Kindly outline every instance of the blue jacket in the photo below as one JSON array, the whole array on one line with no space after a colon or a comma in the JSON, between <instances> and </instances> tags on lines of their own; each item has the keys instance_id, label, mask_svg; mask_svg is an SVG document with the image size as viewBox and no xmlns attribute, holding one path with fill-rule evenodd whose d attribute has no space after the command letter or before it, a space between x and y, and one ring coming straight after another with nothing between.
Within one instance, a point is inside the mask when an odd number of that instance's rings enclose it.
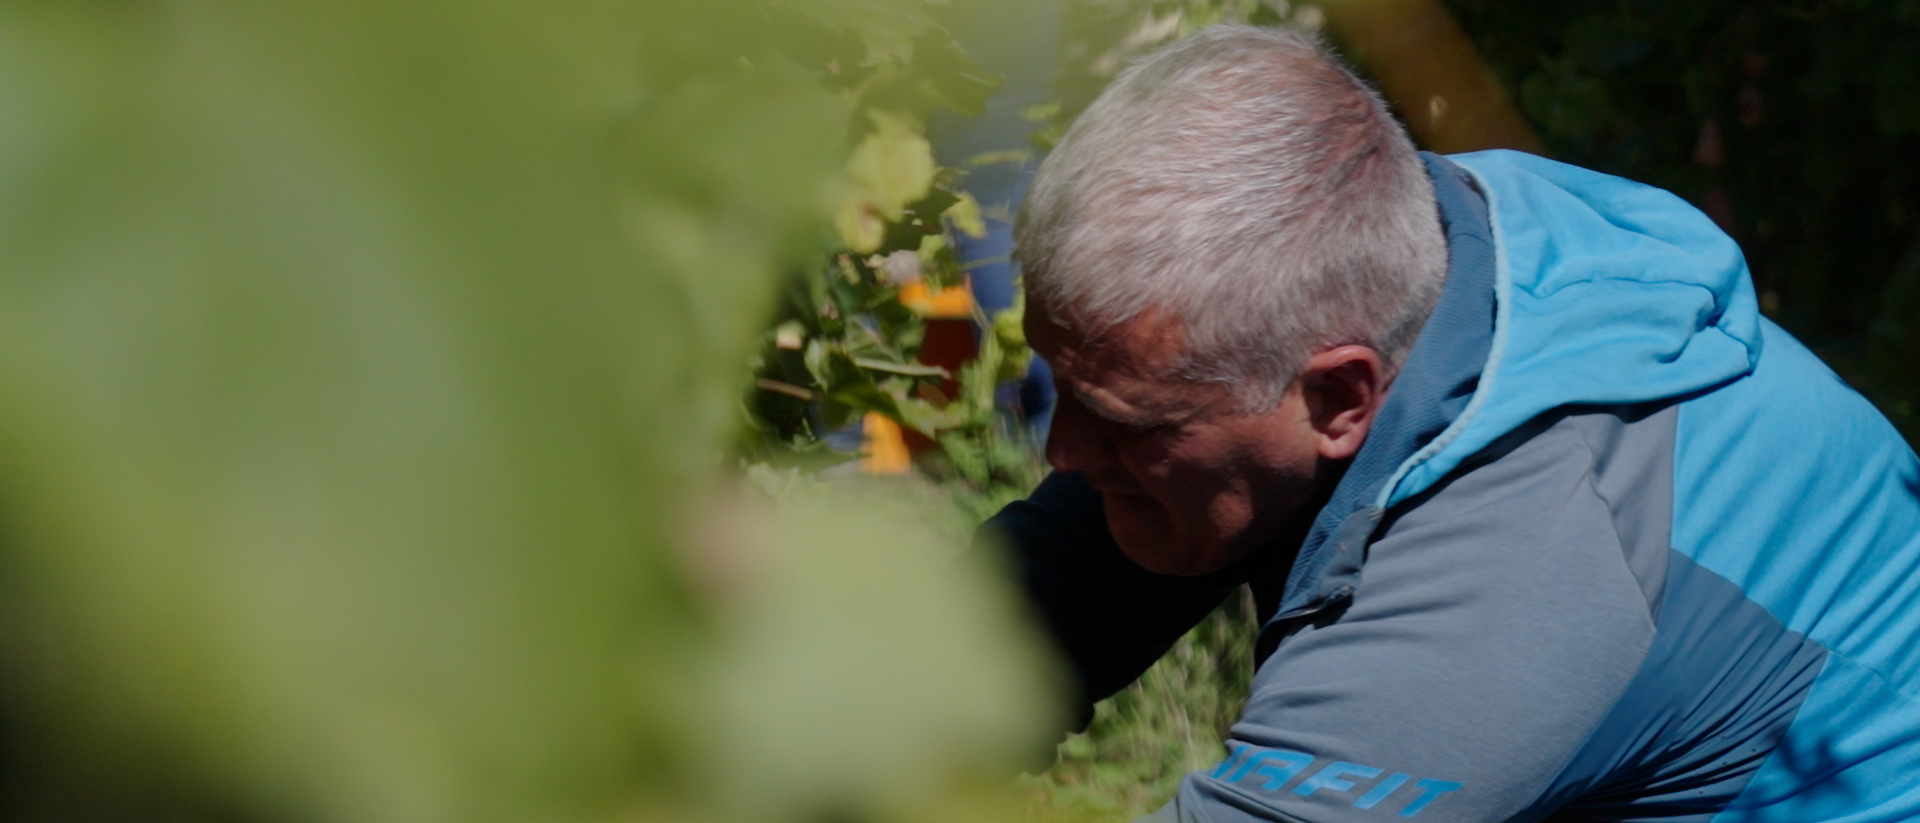
<instances>
[{"instance_id":1,"label":"blue jacket","mask_svg":"<svg viewBox=\"0 0 1920 823\"><path fill-rule=\"evenodd\" d=\"M1092 700L1124 686L1241 581L1253 585L1264 623L1251 697L1218 768L1188 776L1156 821L1588 820L1889 821L1920 819L1920 464L1890 424L1784 331L1760 316L1739 248L1693 207L1657 189L1516 152L1488 152L1428 161L1450 246L1449 281L1363 446L1295 553L1281 546L1207 578L1159 578L1128 564L1106 533L1097 494L1073 475L1056 475L993 521L1017 546L1028 588Z\"/></svg>"}]
</instances>

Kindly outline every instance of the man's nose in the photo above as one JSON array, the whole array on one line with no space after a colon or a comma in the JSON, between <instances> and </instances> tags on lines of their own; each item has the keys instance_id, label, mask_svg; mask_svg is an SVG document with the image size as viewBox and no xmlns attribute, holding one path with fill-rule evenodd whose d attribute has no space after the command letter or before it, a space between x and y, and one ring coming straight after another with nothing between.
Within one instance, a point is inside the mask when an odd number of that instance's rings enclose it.
<instances>
[{"instance_id":1,"label":"man's nose","mask_svg":"<svg viewBox=\"0 0 1920 823\"><path fill-rule=\"evenodd\" d=\"M1062 392L1050 423L1045 450L1048 462L1057 470L1063 472L1098 472L1111 466L1113 461L1110 445L1100 433L1099 421L1066 392Z\"/></svg>"}]
</instances>

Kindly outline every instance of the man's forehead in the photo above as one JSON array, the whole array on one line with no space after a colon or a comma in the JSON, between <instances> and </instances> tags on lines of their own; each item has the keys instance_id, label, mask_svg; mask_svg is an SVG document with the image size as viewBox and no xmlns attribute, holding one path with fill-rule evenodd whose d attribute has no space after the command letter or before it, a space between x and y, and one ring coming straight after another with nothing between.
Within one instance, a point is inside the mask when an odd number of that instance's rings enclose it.
<instances>
[{"instance_id":1,"label":"man's forehead","mask_svg":"<svg viewBox=\"0 0 1920 823\"><path fill-rule=\"evenodd\" d=\"M1034 312L1027 317L1029 341L1047 359L1061 388L1098 416L1129 425L1150 426L1183 418L1196 408L1206 389L1178 377L1184 354L1178 323L1156 313L1147 313L1119 325L1110 332L1090 337L1053 321L1045 312Z\"/></svg>"},{"instance_id":2,"label":"man's forehead","mask_svg":"<svg viewBox=\"0 0 1920 823\"><path fill-rule=\"evenodd\" d=\"M1145 378L1164 376L1177 370L1184 358L1183 333L1177 320L1163 313L1149 310L1117 324L1102 324L1102 331L1090 335L1084 330L1089 324L1056 320L1045 308L1034 307L1028 311L1025 322L1030 343L1052 363L1070 363L1081 369L1120 373Z\"/></svg>"}]
</instances>

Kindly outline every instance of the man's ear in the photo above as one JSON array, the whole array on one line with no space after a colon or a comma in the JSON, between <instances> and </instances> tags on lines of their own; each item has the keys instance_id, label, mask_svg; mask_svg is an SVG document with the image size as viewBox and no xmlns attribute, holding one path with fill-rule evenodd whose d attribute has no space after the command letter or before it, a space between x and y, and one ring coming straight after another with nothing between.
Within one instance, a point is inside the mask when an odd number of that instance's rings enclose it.
<instances>
[{"instance_id":1,"label":"man's ear","mask_svg":"<svg viewBox=\"0 0 1920 823\"><path fill-rule=\"evenodd\" d=\"M1358 452L1385 397L1390 380L1379 352L1365 346L1347 345L1318 352L1309 359L1299 378L1311 424L1317 435L1317 448L1321 457L1331 460L1348 459Z\"/></svg>"}]
</instances>

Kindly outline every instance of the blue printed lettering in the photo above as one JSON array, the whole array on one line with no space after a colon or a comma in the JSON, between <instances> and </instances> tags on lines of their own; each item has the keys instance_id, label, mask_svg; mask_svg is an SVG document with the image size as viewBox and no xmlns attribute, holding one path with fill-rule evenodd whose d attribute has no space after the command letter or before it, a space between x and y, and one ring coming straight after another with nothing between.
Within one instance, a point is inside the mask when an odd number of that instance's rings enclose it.
<instances>
[{"instance_id":1,"label":"blue printed lettering","mask_svg":"<svg viewBox=\"0 0 1920 823\"><path fill-rule=\"evenodd\" d=\"M1416 788L1425 789L1424 793L1417 798L1400 812L1401 817L1413 817L1440 795L1463 788L1461 783L1424 778L1415 783Z\"/></svg>"},{"instance_id":2,"label":"blue printed lettering","mask_svg":"<svg viewBox=\"0 0 1920 823\"><path fill-rule=\"evenodd\" d=\"M1285 749L1269 748L1236 742L1230 744L1230 752L1210 774L1210 778L1228 783L1241 783L1251 777L1263 791L1279 791L1304 773L1308 775L1290 790L1293 795L1310 797L1324 790L1339 794L1355 791L1362 782L1379 777L1385 769L1347 761L1335 760L1314 771L1308 769L1319 761L1311 754ZM1369 787L1351 803L1354 808L1368 810L1397 795L1411 782L1417 793L1399 812L1400 817L1414 817L1442 795L1462 789L1463 783L1427 778L1416 778L1407 773L1395 772Z\"/></svg>"},{"instance_id":3,"label":"blue printed lettering","mask_svg":"<svg viewBox=\"0 0 1920 823\"><path fill-rule=\"evenodd\" d=\"M1355 788L1355 782L1343 778L1349 775L1365 778L1372 778L1382 773L1381 769L1343 761L1335 761L1305 780L1293 790L1294 795L1309 796L1320 789L1330 789L1336 792L1345 792Z\"/></svg>"},{"instance_id":4,"label":"blue printed lettering","mask_svg":"<svg viewBox=\"0 0 1920 823\"><path fill-rule=\"evenodd\" d=\"M1233 763L1242 755L1249 751L1254 747L1244 744L1235 744L1227 758L1210 774L1211 778L1217 779L1224 775Z\"/></svg>"},{"instance_id":5,"label":"blue printed lettering","mask_svg":"<svg viewBox=\"0 0 1920 823\"><path fill-rule=\"evenodd\" d=\"M1244 778L1259 761L1272 754L1271 750L1262 750L1251 754L1242 760L1239 768L1226 778L1226 782L1232 783L1237 782Z\"/></svg>"},{"instance_id":6,"label":"blue printed lettering","mask_svg":"<svg viewBox=\"0 0 1920 823\"><path fill-rule=\"evenodd\" d=\"M1411 775L1403 773L1395 773L1387 778L1360 797L1353 804L1355 808L1363 809L1370 809L1385 799L1411 779Z\"/></svg>"},{"instance_id":7,"label":"blue printed lettering","mask_svg":"<svg viewBox=\"0 0 1920 823\"><path fill-rule=\"evenodd\" d=\"M1228 782L1238 782L1250 772L1256 776L1269 777L1260 787L1266 790L1277 790L1302 770L1313 763L1314 757L1303 753L1278 749L1261 751L1247 758ZM1276 764L1269 761L1281 761Z\"/></svg>"}]
</instances>

